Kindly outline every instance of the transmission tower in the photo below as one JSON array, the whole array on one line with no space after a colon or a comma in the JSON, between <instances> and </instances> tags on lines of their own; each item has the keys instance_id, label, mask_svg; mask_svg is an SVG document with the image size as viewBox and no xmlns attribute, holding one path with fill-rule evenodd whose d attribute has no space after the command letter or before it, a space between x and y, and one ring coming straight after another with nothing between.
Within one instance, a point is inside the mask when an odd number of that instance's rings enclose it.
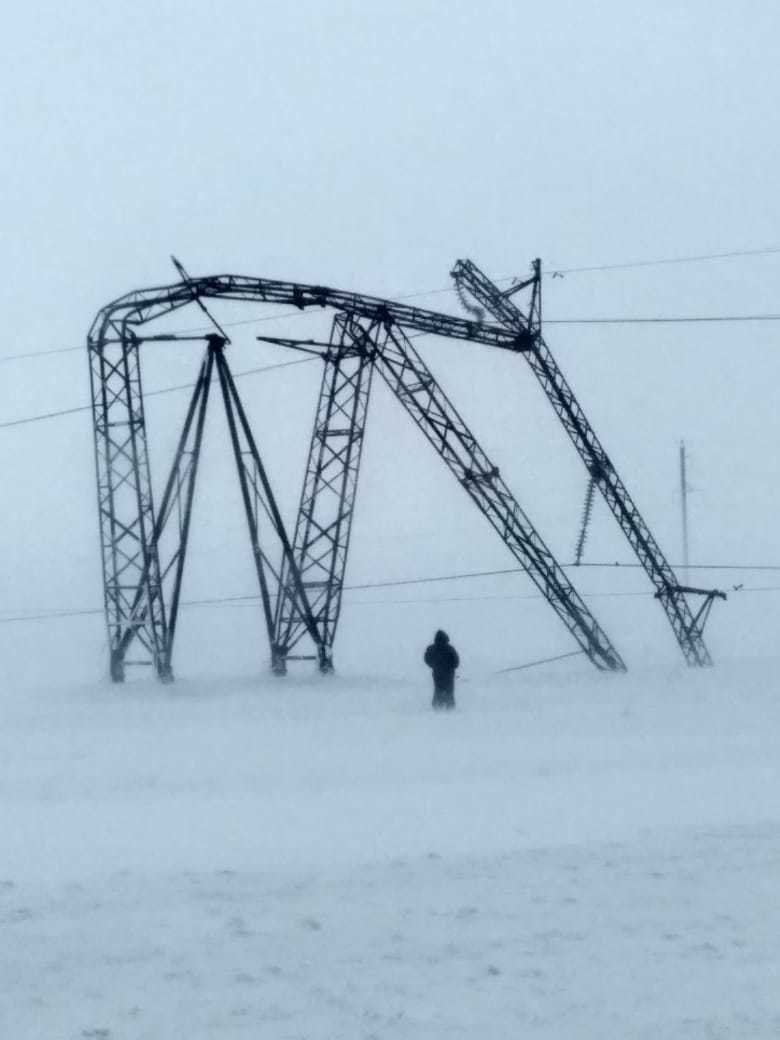
<instances>
[{"instance_id":1,"label":"transmission tower","mask_svg":"<svg viewBox=\"0 0 780 1040\"><path fill-rule=\"evenodd\" d=\"M283 675L290 660L312 658L322 671L331 671L374 371L383 380L593 664L601 670L625 670L625 664L489 458L409 339L410 331L475 342L524 355L550 389L554 405L577 444L587 444L589 474L628 528L649 567L658 568L657 549L540 338L541 298L538 271L529 283L532 305L528 320L471 265L458 265L458 286L467 297L471 318L466 319L322 286L229 275L191 278L175 260L182 281L170 286L131 292L101 309L88 336L105 599L112 679L121 681L129 663L151 664L162 680L170 680L181 589L212 381L216 374L243 501L273 671ZM295 530L289 538L226 355L230 341L205 306L210 298L334 311L330 341L259 338L321 355L323 371ZM169 474L156 511L149 462L141 376L141 352L160 340L205 343L205 350ZM146 324L189 304L198 305L216 330L207 336L143 335ZM674 575L658 585L666 608L686 631L692 654L706 654ZM485 309L498 320L485 322Z\"/></svg>"}]
</instances>

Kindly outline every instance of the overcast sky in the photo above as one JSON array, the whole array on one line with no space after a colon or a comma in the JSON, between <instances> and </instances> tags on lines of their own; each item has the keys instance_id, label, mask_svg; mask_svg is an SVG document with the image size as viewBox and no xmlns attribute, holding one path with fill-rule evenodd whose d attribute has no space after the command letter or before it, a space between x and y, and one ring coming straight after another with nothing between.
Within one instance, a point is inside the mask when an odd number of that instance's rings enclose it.
<instances>
[{"instance_id":1,"label":"overcast sky","mask_svg":"<svg viewBox=\"0 0 780 1040\"><path fill-rule=\"evenodd\" d=\"M454 259L469 255L494 277L523 273L534 255L552 269L780 246L777 194L780 172L778 124L780 11L774 2L655 4L373 2L89 3L17 5L4 19L1 189L4 331L0 356L81 344L97 308L128 290L176 280L167 256L175 251L194 274L232 273L319 282L380 295L443 288ZM547 338L671 559L680 557L676 454L682 436L692 452L692 553L701 560L780 561L777 525L780 420L776 412L780 323L709 326L547 327ZM84 415L0 431L3 478L3 609L93 606L101 597L90 419ZM364 491L355 532L354 577L379 577L512 563L424 444L417 446L407 419L378 396L369 431ZM585 478L522 362L463 345L428 343L421 348L561 559L572 551ZM779 313L780 255L569 275L545 283L547 317ZM288 510L294 508L317 386L316 365L244 386ZM86 358L74 353L0 365L0 421L87 402ZM75 676L103 670L100 619L67 629L2 627L3 674L21 675L17 659L43 646ZM534 640L505 649L517 627L506 600L470 633L468 615L429 605L398 630L383 607L384 650L449 617L473 654L534 656ZM244 557L229 558L221 517L209 534L212 555L197 590L237 591ZM155 479L159 488L184 398L149 409L156 432ZM198 359L186 350L174 357L149 359L147 386L194 374ZM591 552L629 558L604 507L596 508ZM223 494L225 456L219 447L204 472L213 498ZM634 626L604 601L597 616L614 615L615 643L638 642ZM234 353L235 364L278 356L253 345L251 328ZM555 649L569 648L554 620L539 640ZM721 653L739 653L739 644L720 621ZM439 293L419 303L454 310L453 297ZM739 633L755 625L729 603ZM345 608L345 641L360 633ZM780 598L766 596L763 611L776 617ZM664 634L663 653L674 659L676 648Z\"/></svg>"}]
</instances>

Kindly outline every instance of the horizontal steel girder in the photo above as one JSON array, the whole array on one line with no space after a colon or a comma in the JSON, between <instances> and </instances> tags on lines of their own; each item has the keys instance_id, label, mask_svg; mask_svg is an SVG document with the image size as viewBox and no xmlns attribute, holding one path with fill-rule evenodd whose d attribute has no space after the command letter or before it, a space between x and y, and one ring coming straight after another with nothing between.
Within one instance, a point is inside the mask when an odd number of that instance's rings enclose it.
<instances>
[{"instance_id":1,"label":"horizontal steel girder","mask_svg":"<svg viewBox=\"0 0 780 1040\"><path fill-rule=\"evenodd\" d=\"M399 302L357 294L320 286L230 275L202 277L169 286L136 291L119 298L100 310L89 331L89 344L92 349L99 349L121 322L136 326L161 316L189 303L195 298L213 298L283 305L302 309L317 307L350 313L357 317L379 322L402 326L406 329L480 343L514 351L530 349L534 339L523 330L516 332L502 327L409 306Z\"/></svg>"}]
</instances>

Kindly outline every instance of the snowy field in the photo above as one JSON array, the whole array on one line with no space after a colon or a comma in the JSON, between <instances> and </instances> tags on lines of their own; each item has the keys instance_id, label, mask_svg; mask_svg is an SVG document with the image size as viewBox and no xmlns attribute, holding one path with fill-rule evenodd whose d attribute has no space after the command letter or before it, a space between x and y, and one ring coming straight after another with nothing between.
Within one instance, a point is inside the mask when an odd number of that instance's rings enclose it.
<instances>
[{"instance_id":1,"label":"snowy field","mask_svg":"<svg viewBox=\"0 0 780 1040\"><path fill-rule=\"evenodd\" d=\"M459 685L457 713L433 715L426 682L298 679L195 683L6 688L0 701L0 925L0 1037L16 1040L161 1040L174 1037L333 1040L337 1038L766 1038L780 1036L780 705L776 660L697 673L675 668L600 678L579 665Z\"/></svg>"}]
</instances>

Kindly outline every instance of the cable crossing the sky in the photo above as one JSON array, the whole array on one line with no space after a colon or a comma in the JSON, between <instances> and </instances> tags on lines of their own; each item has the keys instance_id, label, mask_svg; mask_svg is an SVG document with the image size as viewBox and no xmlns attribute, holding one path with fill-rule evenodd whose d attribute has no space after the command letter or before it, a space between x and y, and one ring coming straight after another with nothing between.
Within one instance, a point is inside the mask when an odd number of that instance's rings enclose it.
<instances>
[{"instance_id":1,"label":"cable crossing the sky","mask_svg":"<svg viewBox=\"0 0 780 1040\"><path fill-rule=\"evenodd\" d=\"M739 259L780 254L780 245L762 248L690 255L575 267L550 267L544 277L561 277L572 274L596 272L605 272L730 259ZM643 318L621 317L560 319L546 318L546 324L579 325L639 324L658 323L671 324L733 322L769 322L780 321L780 314L744 314L740 315L662 316ZM27 352L0 357L0 364L60 354L82 352L82 345ZM299 311L287 311L282 313L223 323L226 328L231 328L299 316ZM392 299L403 300L443 294L451 294L456 291L453 286L395 295ZM205 331L205 325L178 330L183 333ZM503 276L495 279L497 283L512 282L515 276Z\"/></svg>"}]
</instances>

